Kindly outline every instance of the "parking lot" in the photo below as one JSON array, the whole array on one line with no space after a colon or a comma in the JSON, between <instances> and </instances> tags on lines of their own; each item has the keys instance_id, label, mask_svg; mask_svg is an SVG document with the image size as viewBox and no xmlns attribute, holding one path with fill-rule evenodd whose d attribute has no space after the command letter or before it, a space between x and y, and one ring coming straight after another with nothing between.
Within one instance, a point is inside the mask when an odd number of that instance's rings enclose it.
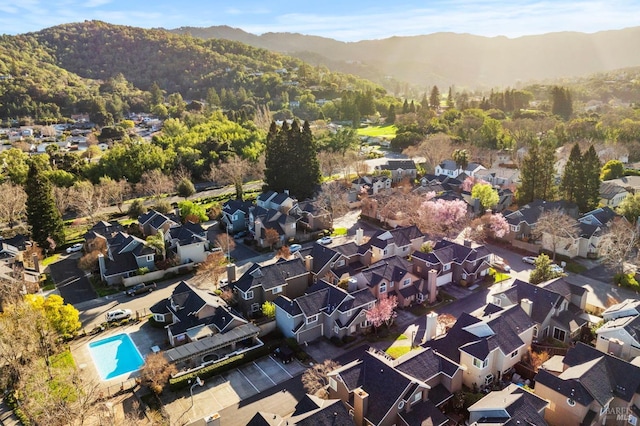
<instances>
[{"instance_id":1,"label":"parking lot","mask_svg":"<svg viewBox=\"0 0 640 426\"><path fill-rule=\"evenodd\" d=\"M300 374L305 370L304 366L295 360L287 364L283 364L271 356L267 356L228 372L205 380L204 387L195 386L193 390L193 405L190 409L191 402L189 395L169 403L172 412L186 412L185 418L197 419L221 410L267 390Z\"/></svg>"}]
</instances>

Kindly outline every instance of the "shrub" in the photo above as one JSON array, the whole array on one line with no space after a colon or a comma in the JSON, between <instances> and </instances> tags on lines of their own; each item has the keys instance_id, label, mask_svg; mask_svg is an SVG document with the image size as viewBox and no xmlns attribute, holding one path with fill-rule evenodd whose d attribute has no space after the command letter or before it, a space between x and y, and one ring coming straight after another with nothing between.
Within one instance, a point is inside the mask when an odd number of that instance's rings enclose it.
<instances>
[{"instance_id":1,"label":"shrub","mask_svg":"<svg viewBox=\"0 0 640 426\"><path fill-rule=\"evenodd\" d=\"M640 289L640 285L635 278L633 274L627 274L619 273L614 276L614 283L618 285L636 290Z\"/></svg>"},{"instance_id":2,"label":"shrub","mask_svg":"<svg viewBox=\"0 0 640 426\"><path fill-rule=\"evenodd\" d=\"M131 204L127 212L127 214L130 218L137 219L141 214L145 213L146 209L142 200L138 199L135 199Z\"/></svg>"}]
</instances>

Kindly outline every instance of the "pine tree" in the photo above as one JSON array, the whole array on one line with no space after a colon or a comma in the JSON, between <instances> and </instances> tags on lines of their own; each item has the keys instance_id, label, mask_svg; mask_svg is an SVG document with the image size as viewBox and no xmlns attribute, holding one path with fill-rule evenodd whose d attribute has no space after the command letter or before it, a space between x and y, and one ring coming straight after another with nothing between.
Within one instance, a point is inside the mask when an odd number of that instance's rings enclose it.
<instances>
[{"instance_id":1,"label":"pine tree","mask_svg":"<svg viewBox=\"0 0 640 426\"><path fill-rule=\"evenodd\" d=\"M429 99L430 108L435 109L439 108L440 104L440 94L439 90L437 86L433 86Z\"/></svg>"},{"instance_id":2,"label":"pine tree","mask_svg":"<svg viewBox=\"0 0 640 426\"><path fill-rule=\"evenodd\" d=\"M600 198L600 184L601 186L600 173L601 163L593 145L592 144L583 156L583 176L582 178L584 191L578 203L581 212L587 212L597 208Z\"/></svg>"},{"instance_id":3,"label":"pine tree","mask_svg":"<svg viewBox=\"0 0 640 426\"><path fill-rule=\"evenodd\" d=\"M409 100L405 99L403 104L402 113L405 114L409 112L409 106L408 101Z\"/></svg>"},{"instance_id":4,"label":"pine tree","mask_svg":"<svg viewBox=\"0 0 640 426\"><path fill-rule=\"evenodd\" d=\"M395 105L391 104L389 107L388 113L386 119L386 123L389 124L394 124L396 120L396 118Z\"/></svg>"},{"instance_id":5,"label":"pine tree","mask_svg":"<svg viewBox=\"0 0 640 426\"><path fill-rule=\"evenodd\" d=\"M447 99L447 107L451 109L452 108L454 108L455 104L454 105L454 100L453 96L452 89L450 86L449 89Z\"/></svg>"},{"instance_id":6,"label":"pine tree","mask_svg":"<svg viewBox=\"0 0 640 426\"><path fill-rule=\"evenodd\" d=\"M556 189L554 181L555 171L555 147L552 140L546 138L545 140L533 142L530 147L528 153L523 159L520 170L520 178L521 182L516 195L519 204L522 205L529 203L537 199L548 200L553 200L556 195Z\"/></svg>"},{"instance_id":7,"label":"pine tree","mask_svg":"<svg viewBox=\"0 0 640 426\"><path fill-rule=\"evenodd\" d=\"M579 198L582 197L583 187L583 157L578 144L576 143L572 148L569 158L564 170L560 187L561 194L566 201L577 203Z\"/></svg>"},{"instance_id":8,"label":"pine tree","mask_svg":"<svg viewBox=\"0 0 640 426\"><path fill-rule=\"evenodd\" d=\"M557 115L566 120L570 118L573 113L572 102L572 98L569 89L557 86L552 87L552 114Z\"/></svg>"},{"instance_id":9,"label":"pine tree","mask_svg":"<svg viewBox=\"0 0 640 426\"><path fill-rule=\"evenodd\" d=\"M27 220L31 230L32 239L44 250L52 250L57 246L63 245L65 241L64 226L63 221L60 213L56 207L52 192L52 186L48 179L43 174L41 169L36 162L31 162L25 186L25 191L28 197L26 206L27 212Z\"/></svg>"}]
</instances>

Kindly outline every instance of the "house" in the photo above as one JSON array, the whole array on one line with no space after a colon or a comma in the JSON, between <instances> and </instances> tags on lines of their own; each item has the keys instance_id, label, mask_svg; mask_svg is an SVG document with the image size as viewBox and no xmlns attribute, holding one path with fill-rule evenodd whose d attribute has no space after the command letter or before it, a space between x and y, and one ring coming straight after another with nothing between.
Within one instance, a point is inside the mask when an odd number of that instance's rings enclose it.
<instances>
[{"instance_id":1,"label":"house","mask_svg":"<svg viewBox=\"0 0 640 426\"><path fill-rule=\"evenodd\" d=\"M352 181L352 187L357 193L361 193L365 192L370 195L374 195L381 191L391 189L392 179L385 175L378 175L376 176L368 175L366 176L358 177Z\"/></svg>"},{"instance_id":2,"label":"house","mask_svg":"<svg viewBox=\"0 0 640 426\"><path fill-rule=\"evenodd\" d=\"M506 374L511 372L515 364L519 362L530 346L533 338L534 323L527 313L518 305L505 308L489 303L479 319L465 312L459 317L454 325L444 336L428 341L424 344L462 366L465 370L463 376L463 384L469 388L490 386L494 380L499 380Z\"/></svg>"},{"instance_id":3,"label":"house","mask_svg":"<svg viewBox=\"0 0 640 426\"><path fill-rule=\"evenodd\" d=\"M294 198L290 197L286 190L284 193L280 193L273 191L262 192L257 198L256 201L256 205L266 210L270 209L277 210L283 213L288 213L289 211L297 202Z\"/></svg>"},{"instance_id":4,"label":"house","mask_svg":"<svg viewBox=\"0 0 640 426\"><path fill-rule=\"evenodd\" d=\"M483 278L488 274L491 253L484 245L477 245L473 247L471 242L467 240L462 245L448 240L441 240L435 244L431 251L426 252L419 250L413 252L411 256L415 274L425 278L430 270L437 270L437 287L452 283L462 283L470 285Z\"/></svg>"},{"instance_id":5,"label":"house","mask_svg":"<svg viewBox=\"0 0 640 426\"><path fill-rule=\"evenodd\" d=\"M346 336L353 336L371 327L366 318L366 311L372 308L376 300L374 296L366 289L355 291L350 293L345 290L321 280L306 290L304 295L292 299L285 296L279 296L274 302L276 306L276 325L285 337L295 338L298 343L309 342L321 337L342 339Z\"/></svg>"},{"instance_id":6,"label":"house","mask_svg":"<svg viewBox=\"0 0 640 426\"><path fill-rule=\"evenodd\" d=\"M330 247L315 242L305 260L308 264L307 268L311 271L314 282L321 278L336 285L341 280L348 279L359 272L369 264L371 256L367 249L352 242L336 246Z\"/></svg>"},{"instance_id":7,"label":"house","mask_svg":"<svg viewBox=\"0 0 640 426\"><path fill-rule=\"evenodd\" d=\"M204 262L209 254L209 243L204 228L198 223L187 221L184 225L171 227L165 235L165 240L167 245L170 250L174 251L180 264L191 263L191 262L198 263Z\"/></svg>"},{"instance_id":8,"label":"house","mask_svg":"<svg viewBox=\"0 0 640 426\"><path fill-rule=\"evenodd\" d=\"M514 185L518 183L520 174L519 170L515 168L498 167L494 168L486 169L481 169L474 173L474 177L485 181L489 183L493 186L502 187Z\"/></svg>"},{"instance_id":9,"label":"house","mask_svg":"<svg viewBox=\"0 0 640 426\"><path fill-rule=\"evenodd\" d=\"M330 212L316 201L307 200L297 204L288 212L298 218L298 224L308 231L318 231L333 228L333 220Z\"/></svg>"},{"instance_id":10,"label":"house","mask_svg":"<svg viewBox=\"0 0 640 426\"><path fill-rule=\"evenodd\" d=\"M622 302L611 306L605 310L602 314L605 323L596 330L597 339L596 342L596 348L603 352L611 354L626 360L630 360L640 355L640 301L633 299L627 299Z\"/></svg>"},{"instance_id":11,"label":"house","mask_svg":"<svg viewBox=\"0 0 640 426\"><path fill-rule=\"evenodd\" d=\"M110 285L118 284L122 283L123 278L127 278L136 274L141 269L155 270L155 251L147 245L145 241L124 232L117 232L108 237L97 235L95 237L105 240L107 249L106 255L98 254L98 263L102 280ZM86 242L91 246L91 242Z\"/></svg>"},{"instance_id":12,"label":"house","mask_svg":"<svg viewBox=\"0 0 640 426\"><path fill-rule=\"evenodd\" d=\"M458 178L463 172L467 176L475 177L475 174L485 169L482 165L472 162L468 163L466 167L463 169L458 166L455 161L451 160L445 160L438 164L435 168L435 175L444 175L449 177Z\"/></svg>"},{"instance_id":13,"label":"house","mask_svg":"<svg viewBox=\"0 0 640 426\"><path fill-rule=\"evenodd\" d=\"M616 179L605 181L607 183L619 186L625 189L628 193L634 194L640 191L640 176L624 176L624 177Z\"/></svg>"},{"instance_id":14,"label":"house","mask_svg":"<svg viewBox=\"0 0 640 426\"><path fill-rule=\"evenodd\" d=\"M181 281L174 289L170 297L160 301L154 305L150 309L155 321L166 325L169 341L172 346L176 346L195 341L220 333L224 333L249 322L243 318L233 313L224 300L213 294L193 287L185 281Z\"/></svg>"},{"instance_id":15,"label":"house","mask_svg":"<svg viewBox=\"0 0 640 426\"><path fill-rule=\"evenodd\" d=\"M271 208L267 209L257 206L250 209L249 222L249 227L260 247L267 247L273 245L268 239L267 229L271 229L276 231L278 235L278 241L274 244L281 245L286 241L295 237L296 233L296 217Z\"/></svg>"},{"instance_id":16,"label":"house","mask_svg":"<svg viewBox=\"0 0 640 426\"><path fill-rule=\"evenodd\" d=\"M523 206L519 210L511 212L506 210L503 214L509 224L511 232L507 233L505 237L510 240L515 239L521 240L531 237L536 224L541 215L546 211L559 210L572 217L578 218L578 208L576 204L563 201L552 201L536 200Z\"/></svg>"},{"instance_id":17,"label":"house","mask_svg":"<svg viewBox=\"0 0 640 426\"><path fill-rule=\"evenodd\" d=\"M579 341L575 346L569 349L562 362L562 369L560 373L540 369L535 377L535 394L551 403L545 413L545 419L549 424L570 426L575 425L593 426L603 424L611 425L624 424L637 424L640 411L640 368L617 357L604 353Z\"/></svg>"},{"instance_id":18,"label":"house","mask_svg":"<svg viewBox=\"0 0 640 426\"><path fill-rule=\"evenodd\" d=\"M570 283L563 278L559 278L542 285L535 285L516 279L510 287L493 295L493 303L498 306L507 307L519 304L529 316L534 324L533 338L540 341L551 338L567 343L578 339L583 328L588 324L588 320L584 314L586 304L587 294L584 288Z\"/></svg>"},{"instance_id":19,"label":"house","mask_svg":"<svg viewBox=\"0 0 640 426\"><path fill-rule=\"evenodd\" d=\"M599 196L600 198L600 205L606 206L612 208L617 207L626 197L630 193L624 187L620 186L609 181L605 181L600 184Z\"/></svg>"},{"instance_id":20,"label":"house","mask_svg":"<svg viewBox=\"0 0 640 426\"><path fill-rule=\"evenodd\" d=\"M431 288L426 280L412 273L413 267L412 263L402 257L394 256L374 263L352 278L349 282L349 290L362 289L368 289L377 300L390 296L396 296L398 301L398 307L405 308L417 303L421 303L429 298L430 290L434 301L436 289L434 276Z\"/></svg>"},{"instance_id":21,"label":"house","mask_svg":"<svg viewBox=\"0 0 640 426\"><path fill-rule=\"evenodd\" d=\"M453 398L453 394L462 388L462 371L459 365L441 354L428 348L413 351L397 360L388 359L384 354L372 349L365 353L362 358L354 361L329 373L329 398L342 400L353 413L353 418L356 425L446 425L449 419L439 409Z\"/></svg>"},{"instance_id":22,"label":"house","mask_svg":"<svg viewBox=\"0 0 640 426\"><path fill-rule=\"evenodd\" d=\"M178 223L167 216L152 209L147 212L138 217L139 226L144 236L156 235L161 229L165 235L171 227L179 225Z\"/></svg>"},{"instance_id":23,"label":"house","mask_svg":"<svg viewBox=\"0 0 640 426\"><path fill-rule=\"evenodd\" d=\"M399 227L391 230L379 231L370 238L368 242L364 244L361 252L370 251L371 255L370 263L374 263L380 260L394 256L408 256L413 252L420 249L425 240L425 235L414 225L404 227Z\"/></svg>"},{"instance_id":24,"label":"house","mask_svg":"<svg viewBox=\"0 0 640 426\"><path fill-rule=\"evenodd\" d=\"M473 426L488 425L496 426L519 425L517 424L527 425L546 426L547 424L544 418L545 409L549 406L549 402L543 399L531 392L514 384L509 384L505 389L498 391L493 391L469 407L469 425Z\"/></svg>"},{"instance_id":25,"label":"house","mask_svg":"<svg viewBox=\"0 0 640 426\"><path fill-rule=\"evenodd\" d=\"M310 394L306 394L298 403L295 407L293 414L289 417L285 419L276 414L263 412L257 412L254 416L247 424L247 426L285 426L289 425L304 426L355 426L354 420L352 415L343 403L338 399L334 399L326 400Z\"/></svg>"},{"instance_id":26,"label":"house","mask_svg":"<svg viewBox=\"0 0 640 426\"><path fill-rule=\"evenodd\" d=\"M415 162L412 160L388 160L387 164L376 166L376 170L380 170L382 171L387 170L391 172L391 176L392 182L397 183L404 179L408 179L412 180L416 178L417 174L417 168Z\"/></svg>"},{"instance_id":27,"label":"house","mask_svg":"<svg viewBox=\"0 0 640 426\"><path fill-rule=\"evenodd\" d=\"M605 227L615 216L616 218L616 214L609 206L604 206L583 214L578 220L579 222L600 227Z\"/></svg>"},{"instance_id":28,"label":"house","mask_svg":"<svg viewBox=\"0 0 640 426\"><path fill-rule=\"evenodd\" d=\"M223 204L222 213L222 223L226 228L229 233L235 233L248 229L249 211L253 204L251 201L236 200L229 200Z\"/></svg>"},{"instance_id":29,"label":"house","mask_svg":"<svg viewBox=\"0 0 640 426\"><path fill-rule=\"evenodd\" d=\"M238 296L238 307L244 315L254 314L260 311L263 303L267 301L273 302L278 296L283 295L293 299L303 295L308 287L310 279L310 273L301 259L296 258L288 261L281 260L273 264L262 266L256 263L252 264L246 272L236 281L232 285Z\"/></svg>"}]
</instances>

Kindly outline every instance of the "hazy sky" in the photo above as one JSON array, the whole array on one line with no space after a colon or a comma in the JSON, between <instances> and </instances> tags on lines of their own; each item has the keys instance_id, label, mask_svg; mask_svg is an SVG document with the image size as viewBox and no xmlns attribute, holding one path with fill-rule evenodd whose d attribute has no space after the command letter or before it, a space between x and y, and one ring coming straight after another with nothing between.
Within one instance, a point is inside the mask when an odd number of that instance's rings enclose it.
<instances>
[{"instance_id":1,"label":"hazy sky","mask_svg":"<svg viewBox=\"0 0 640 426\"><path fill-rule=\"evenodd\" d=\"M296 0L225 0L0 0L0 33L9 34L25 33L60 24L95 19L113 23L147 28L160 27L171 29L183 26L203 27L217 25L236 27L255 34L270 32L294 32L322 36L347 41L425 34L444 31L489 36L504 35L510 37L561 31L597 32L603 30L618 29L640 25L640 0L514 0L510 1L486 0L340 0Z\"/></svg>"}]
</instances>

